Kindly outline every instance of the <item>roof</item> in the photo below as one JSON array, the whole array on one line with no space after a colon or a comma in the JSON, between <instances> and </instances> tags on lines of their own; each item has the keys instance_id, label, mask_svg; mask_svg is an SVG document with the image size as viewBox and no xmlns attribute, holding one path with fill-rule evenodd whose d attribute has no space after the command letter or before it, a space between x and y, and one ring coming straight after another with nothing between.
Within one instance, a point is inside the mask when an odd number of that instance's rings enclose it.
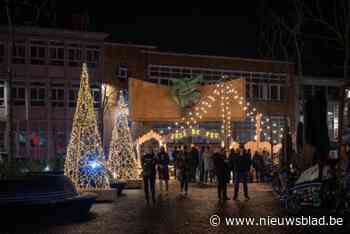
<instances>
[{"instance_id":1,"label":"roof","mask_svg":"<svg viewBox=\"0 0 350 234\"><path fill-rule=\"evenodd\" d=\"M116 46L131 47L139 48L150 49L157 49L157 46L147 45L134 44L128 43L123 43L111 42L107 41L103 44L110 46L114 46L118 47Z\"/></svg>"},{"instance_id":2,"label":"roof","mask_svg":"<svg viewBox=\"0 0 350 234\"><path fill-rule=\"evenodd\" d=\"M344 80L343 77L331 76L303 76L301 82L302 84L307 85L319 85L338 86L344 84Z\"/></svg>"},{"instance_id":3,"label":"roof","mask_svg":"<svg viewBox=\"0 0 350 234\"><path fill-rule=\"evenodd\" d=\"M85 31L71 30L56 28L34 27L36 26L14 26L14 30L16 33L29 34L41 36L46 35L53 36L57 36L58 33L61 36L82 38L91 39L103 40L110 34L98 32L89 32ZM5 25L1 25L0 28L0 34L9 33L11 32L9 26Z\"/></svg>"},{"instance_id":4,"label":"roof","mask_svg":"<svg viewBox=\"0 0 350 234\"><path fill-rule=\"evenodd\" d=\"M259 62L272 63L287 64L294 65L294 63L285 61L270 60L262 59L255 59L236 57L221 56L211 55L194 54L180 53L166 52L154 51L144 50L140 52L151 54L165 55L172 56L184 56L201 58L216 59L221 59L238 60L252 62Z\"/></svg>"}]
</instances>

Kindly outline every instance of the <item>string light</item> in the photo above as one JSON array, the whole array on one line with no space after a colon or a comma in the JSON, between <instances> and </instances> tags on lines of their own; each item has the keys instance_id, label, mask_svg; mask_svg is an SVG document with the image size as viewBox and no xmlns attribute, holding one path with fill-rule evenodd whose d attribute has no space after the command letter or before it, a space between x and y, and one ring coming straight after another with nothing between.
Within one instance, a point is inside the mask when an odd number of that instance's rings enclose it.
<instances>
[{"instance_id":1,"label":"string light","mask_svg":"<svg viewBox=\"0 0 350 234\"><path fill-rule=\"evenodd\" d=\"M128 108L125 103L124 98L121 91L118 104L118 113L114 128L112 132L112 139L110 145L109 156L107 164L109 171L115 175L115 179L124 180L134 180L138 178L137 164L135 152L134 153L130 130L128 124ZM171 130L170 125L167 129Z\"/></svg>"},{"instance_id":2,"label":"string light","mask_svg":"<svg viewBox=\"0 0 350 234\"><path fill-rule=\"evenodd\" d=\"M78 94L77 103L72 125L71 137L67 149L67 153L64 168L64 174L70 178L78 190L97 190L109 188L109 182L105 160L101 141L98 129L89 82L89 77L86 63L84 63L82 67L80 86Z\"/></svg>"}]
</instances>

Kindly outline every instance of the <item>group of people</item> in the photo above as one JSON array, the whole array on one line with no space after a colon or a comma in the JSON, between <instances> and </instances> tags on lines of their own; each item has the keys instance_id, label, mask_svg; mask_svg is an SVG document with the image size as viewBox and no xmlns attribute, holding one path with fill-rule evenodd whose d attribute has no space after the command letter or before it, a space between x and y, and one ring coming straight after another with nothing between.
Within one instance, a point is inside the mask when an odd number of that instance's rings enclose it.
<instances>
[{"instance_id":1,"label":"group of people","mask_svg":"<svg viewBox=\"0 0 350 234\"><path fill-rule=\"evenodd\" d=\"M251 170L251 166L255 168L256 180L263 183L265 163L264 158L267 154L264 150L262 154L257 153L252 157L250 151L244 149L242 145L236 150L232 149L228 154L223 147L204 146L199 150L194 146L185 146L175 146L171 154L171 160L164 147L161 147L158 153L154 153L152 148L147 148L141 159L142 164L145 195L148 204L151 191L152 201L155 202L155 184L157 172L159 177L160 191L168 195L169 168L169 164L173 163L174 167L174 176L180 183L180 189L181 195L188 196L188 186L189 182L195 182L206 183L216 181L218 192L218 198L221 200L228 200L227 191L227 185L232 180L234 184L234 194L233 199L238 200L239 184L243 182L244 197L249 201L248 190L248 182L249 174Z\"/></svg>"}]
</instances>

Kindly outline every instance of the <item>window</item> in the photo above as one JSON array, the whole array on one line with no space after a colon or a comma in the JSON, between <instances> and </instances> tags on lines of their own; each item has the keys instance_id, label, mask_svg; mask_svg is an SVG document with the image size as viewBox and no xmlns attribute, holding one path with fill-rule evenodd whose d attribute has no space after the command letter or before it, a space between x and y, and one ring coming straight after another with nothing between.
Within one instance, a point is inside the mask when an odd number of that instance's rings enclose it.
<instances>
[{"instance_id":1,"label":"window","mask_svg":"<svg viewBox=\"0 0 350 234\"><path fill-rule=\"evenodd\" d=\"M82 61L82 46L78 44L70 44L68 50L68 62L70 66L80 66Z\"/></svg>"},{"instance_id":2,"label":"window","mask_svg":"<svg viewBox=\"0 0 350 234\"><path fill-rule=\"evenodd\" d=\"M287 98L287 93L286 93L287 91L286 86L280 86L279 89L279 99L282 100L286 100Z\"/></svg>"},{"instance_id":3,"label":"window","mask_svg":"<svg viewBox=\"0 0 350 234\"><path fill-rule=\"evenodd\" d=\"M266 84L262 83L252 83L252 99L255 100L266 100L266 93L267 89L266 88Z\"/></svg>"},{"instance_id":4,"label":"window","mask_svg":"<svg viewBox=\"0 0 350 234\"><path fill-rule=\"evenodd\" d=\"M12 101L15 107L16 106L24 106L25 104L25 83L21 81L16 81L12 83L11 93Z\"/></svg>"},{"instance_id":5,"label":"window","mask_svg":"<svg viewBox=\"0 0 350 234\"><path fill-rule=\"evenodd\" d=\"M51 87L51 103L52 107L64 107L64 84L52 84Z\"/></svg>"},{"instance_id":6,"label":"window","mask_svg":"<svg viewBox=\"0 0 350 234\"><path fill-rule=\"evenodd\" d=\"M74 107L76 106L77 98L78 96L79 84L72 84L69 90L68 101L68 106L73 108Z\"/></svg>"},{"instance_id":7,"label":"window","mask_svg":"<svg viewBox=\"0 0 350 234\"><path fill-rule=\"evenodd\" d=\"M6 122L2 122L4 121L0 122L0 152L4 152L6 151L5 148L5 142L6 126Z\"/></svg>"},{"instance_id":8,"label":"window","mask_svg":"<svg viewBox=\"0 0 350 234\"><path fill-rule=\"evenodd\" d=\"M26 51L25 48L25 42L24 40L20 40L15 42L15 45L12 49L12 62L16 64L24 64L25 62Z\"/></svg>"},{"instance_id":9,"label":"window","mask_svg":"<svg viewBox=\"0 0 350 234\"><path fill-rule=\"evenodd\" d=\"M128 77L128 69L127 65L119 65L118 68L117 75L118 79L127 79Z\"/></svg>"},{"instance_id":10,"label":"window","mask_svg":"<svg viewBox=\"0 0 350 234\"><path fill-rule=\"evenodd\" d=\"M100 54L100 47L92 45L87 45L86 48L86 60L89 66L94 67L99 64Z\"/></svg>"},{"instance_id":11,"label":"window","mask_svg":"<svg viewBox=\"0 0 350 234\"><path fill-rule=\"evenodd\" d=\"M247 84L246 85L246 97L247 99L251 99L252 98L251 91L251 85Z\"/></svg>"},{"instance_id":12,"label":"window","mask_svg":"<svg viewBox=\"0 0 350 234\"><path fill-rule=\"evenodd\" d=\"M65 129L63 125L62 124L58 122L54 122L53 125L53 136L55 140L54 143L55 144L54 146L55 156L58 157L62 157L65 155L66 151L66 137L64 129Z\"/></svg>"},{"instance_id":13,"label":"window","mask_svg":"<svg viewBox=\"0 0 350 234\"><path fill-rule=\"evenodd\" d=\"M45 64L46 54L47 47L47 43L43 41L31 41L30 44L30 52L31 64L41 64L39 65Z\"/></svg>"},{"instance_id":14,"label":"window","mask_svg":"<svg viewBox=\"0 0 350 234\"><path fill-rule=\"evenodd\" d=\"M3 63L4 62L5 52L5 47L3 42L0 42L0 63Z\"/></svg>"},{"instance_id":15,"label":"window","mask_svg":"<svg viewBox=\"0 0 350 234\"><path fill-rule=\"evenodd\" d=\"M101 90L97 84L93 84L91 88L92 95L93 99L94 108L100 108L101 106Z\"/></svg>"},{"instance_id":16,"label":"window","mask_svg":"<svg viewBox=\"0 0 350 234\"><path fill-rule=\"evenodd\" d=\"M38 83L34 82L36 83L31 83L30 92L30 102L31 106L45 106L45 101L46 93L45 84L43 83Z\"/></svg>"},{"instance_id":17,"label":"window","mask_svg":"<svg viewBox=\"0 0 350 234\"><path fill-rule=\"evenodd\" d=\"M255 133L255 126L254 122L251 121L251 118L247 118L245 121L241 122L234 122L233 127L233 135L234 141L241 142L247 142L254 139Z\"/></svg>"},{"instance_id":18,"label":"window","mask_svg":"<svg viewBox=\"0 0 350 234\"><path fill-rule=\"evenodd\" d=\"M0 81L0 107L4 107L6 105L5 100L5 83L4 81Z\"/></svg>"},{"instance_id":19,"label":"window","mask_svg":"<svg viewBox=\"0 0 350 234\"><path fill-rule=\"evenodd\" d=\"M328 103L327 112L327 121L329 136L331 141L336 141L338 136L338 124L339 116L338 112L339 104L336 102L330 102Z\"/></svg>"},{"instance_id":20,"label":"window","mask_svg":"<svg viewBox=\"0 0 350 234\"><path fill-rule=\"evenodd\" d=\"M328 88L327 97L328 95L328 100L334 101L339 100L340 88L338 87L329 86Z\"/></svg>"},{"instance_id":21,"label":"window","mask_svg":"<svg viewBox=\"0 0 350 234\"><path fill-rule=\"evenodd\" d=\"M166 80L182 78L188 78L197 77L198 75L202 75L204 80L203 84L214 84L220 81L224 75L230 78L244 78L246 81L246 98L257 101L266 101L270 100L279 101L286 101L286 95L287 75L283 74L256 72L239 71L223 69L214 69L193 67L173 66L155 65L151 63L148 67L148 77L150 81L160 83L166 84Z\"/></svg>"},{"instance_id":22,"label":"window","mask_svg":"<svg viewBox=\"0 0 350 234\"><path fill-rule=\"evenodd\" d=\"M49 44L49 64L52 65L64 65L64 46L63 42L51 41Z\"/></svg>"},{"instance_id":23,"label":"window","mask_svg":"<svg viewBox=\"0 0 350 234\"><path fill-rule=\"evenodd\" d=\"M28 141L30 150L30 154L32 158L33 157L37 159L47 157L48 133L47 124L49 124L45 121L31 121L30 124L30 130L28 134Z\"/></svg>"},{"instance_id":24,"label":"window","mask_svg":"<svg viewBox=\"0 0 350 234\"><path fill-rule=\"evenodd\" d=\"M277 100L279 99L278 95L279 97L278 92L278 86L274 85L271 85L270 90L270 96L271 100Z\"/></svg>"},{"instance_id":25,"label":"window","mask_svg":"<svg viewBox=\"0 0 350 234\"><path fill-rule=\"evenodd\" d=\"M322 94L326 95L326 86L314 86L314 93L315 95L319 93Z\"/></svg>"},{"instance_id":26,"label":"window","mask_svg":"<svg viewBox=\"0 0 350 234\"><path fill-rule=\"evenodd\" d=\"M304 85L303 87L303 91L302 89L304 99L306 99L311 98L313 94L313 90L311 85Z\"/></svg>"}]
</instances>

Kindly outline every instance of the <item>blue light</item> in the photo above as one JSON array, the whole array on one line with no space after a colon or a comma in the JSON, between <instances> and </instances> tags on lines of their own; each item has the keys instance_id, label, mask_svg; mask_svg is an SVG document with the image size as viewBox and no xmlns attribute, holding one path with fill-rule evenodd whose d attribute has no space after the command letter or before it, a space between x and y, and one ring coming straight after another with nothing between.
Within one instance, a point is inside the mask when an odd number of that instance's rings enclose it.
<instances>
[{"instance_id":1,"label":"blue light","mask_svg":"<svg viewBox=\"0 0 350 234\"><path fill-rule=\"evenodd\" d=\"M101 167L101 164L95 161L91 161L90 163L89 161L89 166L93 169L97 169L97 168Z\"/></svg>"}]
</instances>

